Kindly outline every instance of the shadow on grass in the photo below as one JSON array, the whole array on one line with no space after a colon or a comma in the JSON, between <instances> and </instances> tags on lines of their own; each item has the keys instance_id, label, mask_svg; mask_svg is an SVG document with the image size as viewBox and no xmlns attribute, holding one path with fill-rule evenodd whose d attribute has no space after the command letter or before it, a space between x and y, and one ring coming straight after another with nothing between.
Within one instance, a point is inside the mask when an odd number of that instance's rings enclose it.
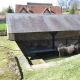
<instances>
[{"instance_id":1,"label":"shadow on grass","mask_svg":"<svg viewBox=\"0 0 80 80\"><path fill-rule=\"evenodd\" d=\"M18 43L19 42L16 42L21 50L28 61L30 65L33 65L32 60L36 60L34 59L38 60L36 59L42 59L46 62L57 61L64 59L68 57L73 56L73 54L71 55L66 55L59 58L59 56L58 51L49 52L39 53L34 54L36 55L30 54L29 56L27 55L26 46ZM32 58L29 58L30 57Z\"/></svg>"},{"instance_id":2,"label":"shadow on grass","mask_svg":"<svg viewBox=\"0 0 80 80\"><path fill-rule=\"evenodd\" d=\"M50 62L55 61L53 62L57 61L62 60L66 58L70 57L74 55L75 55L77 54L73 54L69 55L69 54L59 57L58 52L56 51L52 52L44 53L39 53L37 54L38 58L40 58L44 60L46 62Z\"/></svg>"},{"instance_id":3,"label":"shadow on grass","mask_svg":"<svg viewBox=\"0 0 80 80\"><path fill-rule=\"evenodd\" d=\"M19 70L21 77L21 79L20 80L24 79L23 78L23 74L19 61L17 57L14 58L16 59Z\"/></svg>"},{"instance_id":4,"label":"shadow on grass","mask_svg":"<svg viewBox=\"0 0 80 80\"><path fill-rule=\"evenodd\" d=\"M27 54L26 47L20 44L16 41L16 42L18 46L21 50L24 55L28 61L30 65L33 65Z\"/></svg>"}]
</instances>

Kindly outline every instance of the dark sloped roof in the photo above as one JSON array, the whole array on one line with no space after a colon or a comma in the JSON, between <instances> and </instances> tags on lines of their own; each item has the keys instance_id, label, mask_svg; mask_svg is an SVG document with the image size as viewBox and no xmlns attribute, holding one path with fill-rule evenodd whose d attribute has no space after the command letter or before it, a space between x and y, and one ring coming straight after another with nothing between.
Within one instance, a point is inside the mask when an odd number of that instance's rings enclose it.
<instances>
[{"instance_id":1,"label":"dark sloped roof","mask_svg":"<svg viewBox=\"0 0 80 80\"><path fill-rule=\"evenodd\" d=\"M7 26L8 30L8 33L22 33L37 32L45 32L60 31L79 31L80 29L80 15L69 15L71 14L67 15L63 14L62 16L62 14L56 15L58 14L52 15L38 14L7 14L7 22L8 28Z\"/></svg>"},{"instance_id":2,"label":"dark sloped roof","mask_svg":"<svg viewBox=\"0 0 80 80\"><path fill-rule=\"evenodd\" d=\"M42 6L43 5L52 6L52 3L37 3L27 2L27 5L41 5Z\"/></svg>"},{"instance_id":3,"label":"dark sloped roof","mask_svg":"<svg viewBox=\"0 0 80 80\"><path fill-rule=\"evenodd\" d=\"M58 6L53 6L49 5L51 6L47 5L49 6L45 5L44 6L40 5L16 5L15 10L16 13L20 13L23 8L27 11L27 12L31 13L32 12L35 13L44 13L45 8L46 9L50 10L51 13L59 14L63 13L61 12L61 8ZM32 11L30 12L28 12L30 11L28 10Z\"/></svg>"}]
</instances>

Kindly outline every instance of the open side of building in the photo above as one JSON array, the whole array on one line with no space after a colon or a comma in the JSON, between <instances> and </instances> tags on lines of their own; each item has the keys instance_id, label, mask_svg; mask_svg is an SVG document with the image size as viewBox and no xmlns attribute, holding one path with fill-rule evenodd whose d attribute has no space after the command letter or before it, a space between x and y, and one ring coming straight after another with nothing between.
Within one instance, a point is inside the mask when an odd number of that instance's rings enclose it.
<instances>
[{"instance_id":1,"label":"open side of building","mask_svg":"<svg viewBox=\"0 0 80 80\"><path fill-rule=\"evenodd\" d=\"M67 15L63 14L65 15L59 14L50 15L48 14L49 15L43 14L20 14L14 13L16 14L7 14L6 19L7 17L7 33L10 40L14 40L18 42L20 45L24 47L27 53L33 53L44 52L53 51L61 44L66 44L64 45L68 44L66 45L74 44L79 41L80 41L80 15Z\"/></svg>"}]
</instances>

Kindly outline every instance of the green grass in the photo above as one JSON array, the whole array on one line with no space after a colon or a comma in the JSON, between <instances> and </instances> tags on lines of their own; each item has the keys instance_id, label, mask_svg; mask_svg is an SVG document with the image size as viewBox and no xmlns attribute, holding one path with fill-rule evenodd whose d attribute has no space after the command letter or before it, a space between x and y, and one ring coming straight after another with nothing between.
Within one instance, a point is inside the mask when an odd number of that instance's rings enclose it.
<instances>
[{"instance_id":1,"label":"green grass","mask_svg":"<svg viewBox=\"0 0 80 80\"><path fill-rule=\"evenodd\" d=\"M54 61L54 62L62 60L66 58L67 57L59 57L61 58L57 57L52 57L48 58L45 58L45 60L44 58L45 62L50 62Z\"/></svg>"},{"instance_id":2,"label":"green grass","mask_svg":"<svg viewBox=\"0 0 80 80\"><path fill-rule=\"evenodd\" d=\"M78 55L73 58L75 59L71 59L70 61L64 61L63 63L59 64L58 64L55 66L44 69L37 70L31 71L24 71L24 80L80 80L80 63L79 65L80 61L80 55Z\"/></svg>"},{"instance_id":3,"label":"green grass","mask_svg":"<svg viewBox=\"0 0 80 80\"><path fill-rule=\"evenodd\" d=\"M2 23L1 25L0 23L0 29L6 29L6 23Z\"/></svg>"},{"instance_id":4,"label":"green grass","mask_svg":"<svg viewBox=\"0 0 80 80\"><path fill-rule=\"evenodd\" d=\"M63 60L73 55L68 55L66 56L61 56L63 57L55 56L45 57L43 58L45 62L48 62L46 63L50 62L54 62L58 61Z\"/></svg>"},{"instance_id":5,"label":"green grass","mask_svg":"<svg viewBox=\"0 0 80 80\"><path fill-rule=\"evenodd\" d=\"M60 64L56 64L55 66L43 69L35 70L31 71L27 70L21 65L21 67L23 74L23 80L80 80L80 53L79 55L75 55L74 58L70 59L69 61L65 61ZM2 74L0 74L0 79L3 80L18 80L18 79L14 73L10 72L7 66L7 63L8 61L6 57L6 52L11 50L12 52L13 50L14 54L19 56L21 55L20 53L22 52L18 51L15 51L16 48L17 50L17 46L15 42L13 41L9 41L7 37L5 36L0 36L0 69L1 69L5 72Z\"/></svg>"},{"instance_id":6,"label":"green grass","mask_svg":"<svg viewBox=\"0 0 80 80\"><path fill-rule=\"evenodd\" d=\"M19 76L13 72L12 73L8 67L8 65L9 59L8 61L7 56L5 50L4 52L0 52L0 71L1 69L0 76L0 80L19 80Z\"/></svg>"},{"instance_id":7,"label":"green grass","mask_svg":"<svg viewBox=\"0 0 80 80\"><path fill-rule=\"evenodd\" d=\"M39 60L41 59L33 59L35 60L31 60L32 64L34 65L38 64L42 64L43 63Z\"/></svg>"},{"instance_id":8,"label":"green grass","mask_svg":"<svg viewBox=\"0 0 80 80\"><path fill-rule=\"evenodd\" d=\"M15 42L13 40L13 42L8 40L7 36L0 36L0 71L1 69L0 76L0 80L19 80L19 77L17 76L18 75L13 72L12 73L8 67L8 63L9 61L7 57L7 52L10 51L14 51L15 46Z\"/></svg>"}]
</instances>

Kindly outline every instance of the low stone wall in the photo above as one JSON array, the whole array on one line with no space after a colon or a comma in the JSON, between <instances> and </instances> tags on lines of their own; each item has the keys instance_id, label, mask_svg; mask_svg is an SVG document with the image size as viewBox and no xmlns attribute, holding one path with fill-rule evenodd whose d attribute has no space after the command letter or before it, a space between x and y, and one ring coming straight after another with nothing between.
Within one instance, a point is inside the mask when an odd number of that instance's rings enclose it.
<instances>
[{"instance_id":1,"label":"low stone wall","mask_svg":"<svg viewBox=\"0 0 80 80\"><path fill-rule=\"evenodd\" d=\"M6 36L7 34L7 30L0 30L0 36Z\"/></svg>"}]
</instances>

